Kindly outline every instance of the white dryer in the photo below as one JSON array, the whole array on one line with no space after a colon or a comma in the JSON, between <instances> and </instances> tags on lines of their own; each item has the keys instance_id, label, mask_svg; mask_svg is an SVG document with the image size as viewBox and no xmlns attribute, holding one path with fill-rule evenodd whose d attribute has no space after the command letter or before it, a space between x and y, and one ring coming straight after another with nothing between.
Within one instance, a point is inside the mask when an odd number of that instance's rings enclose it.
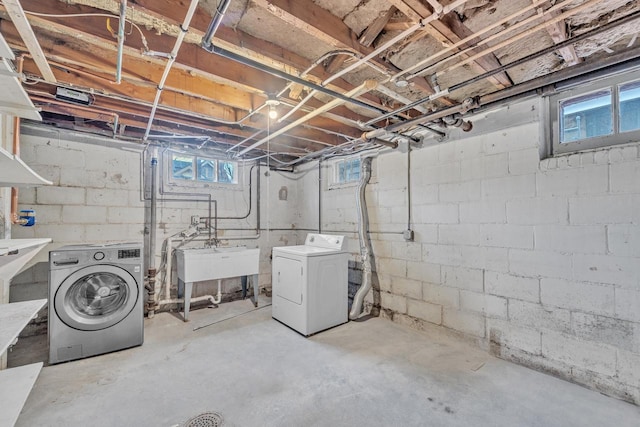
<instances>
[{"instance_id":1,"label":"white dryer","mask_svg":"<svg viewBox=\"0 0 640 427\"><path fill-rule=\"evenodd\" d=\"M142 274L142 245L138 243L118 243L116 244L65 246L49 253L49 317L48 328L50 353L48 358L51 364L63 362L110 352L143 344L143 325L144 317L143 306L144 286Z\"/></svg>"},{"instance_id":2,"label":"white dryer","mask_svg":"<svg viewBox=\"0 0 640 427\"><path fill-rule=\"evenodd\" d=\"M317 234L309 233L304 245L277 247L273 247L272 272L272 317L306 336L348 322L348 254L345 250L345 241L344 236Z\"/></svg>"}]
</instances>

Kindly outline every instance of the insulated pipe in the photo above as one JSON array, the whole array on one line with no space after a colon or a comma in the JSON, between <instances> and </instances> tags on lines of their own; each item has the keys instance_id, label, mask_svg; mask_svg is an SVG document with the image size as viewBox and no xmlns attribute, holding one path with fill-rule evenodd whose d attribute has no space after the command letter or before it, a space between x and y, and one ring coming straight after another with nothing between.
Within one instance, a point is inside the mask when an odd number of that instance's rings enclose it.
<instances>
[{"instance_id":1,"label":"insulated pipe","mask_svg":"<svg viewBox=\"0 0 640 427\"><path fill-rule=\"evenodd\" d=\"M344 103L344 99L334 99L315 110L281 128L271 133L266 137L245 148L236 154L236 157L245 154L249 151L263 144L269 140L280 135L309 120ZM346 97L351 98L359 96L376 88L378 84L375 80L366 80L365 82L345 94Z\"/></svg>"},{"instance_id":2,"label":"insulated pipe","mask_svg":"<svg viewBox=\"0 0 640 427\"><path fill-rule=\"evenodd\" d=\"M371 167L372 157L367 157L361 162L362 173L358 188L358 194L356 200L356 204L358 215L358 229L361 259L363 271L362 278L362 283L354 297L349 317L352 320L357 319L361 314L363 302L365 297L372 287L372 268L371 257L373 252L368 235L368 231L369 221L365 193L366 187L371 175Z\"/></svg>"},{"instance_id":3,"label":"insulated pipe","mask_svg":"<svg viewBox=\"0 0 640 427\"><path fill-rule=\"evenodd\" d=\"M124 35L125 30L126 16L127 0L121 0L120 7L120 12L118 32L118 47L117 54L116 75L115 77L117 85L121 83L122 65L123 57L123 53L125 34Z\"/></svg>"},{"instance_id":4,"label":"insulated pipe","mask_svg":"<svg viewBox=\"0 0 640 427\"><path fill-rule=\"evenodd\" d=\"M185 36L188 31L189 26L198 4L199 0L192 0L183 22L180 27L180 32L177 37L173 50L171 51L170 58L167 63L164 71L159 83L158 84L155 98L153 103L146 130L142 141L147 141L155 115L166 80L171 69L176 59L177 55Z\"/></svg>"}]
</instances>

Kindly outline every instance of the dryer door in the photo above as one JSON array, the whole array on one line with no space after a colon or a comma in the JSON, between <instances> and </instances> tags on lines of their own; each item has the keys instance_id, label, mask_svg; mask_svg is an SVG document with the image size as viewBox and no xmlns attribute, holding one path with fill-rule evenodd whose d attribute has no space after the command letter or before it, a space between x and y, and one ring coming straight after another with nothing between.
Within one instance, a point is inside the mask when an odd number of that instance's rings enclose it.
<instances>
[{"instance_id":1,"label":"dryer door","mask_svg":"<svg viewBox=\"0 0 640 427\"><path fill-rule=\"evenodd\" d=\"M111 265L93 265L75 271L64 280L56 291L54 302L54 309L57 315L65 324L74 329L92 331L108 328L118 323L129 315L136 303L139 294L138 285L132 275L124 269Z\"/></svg>"}]
</instances>

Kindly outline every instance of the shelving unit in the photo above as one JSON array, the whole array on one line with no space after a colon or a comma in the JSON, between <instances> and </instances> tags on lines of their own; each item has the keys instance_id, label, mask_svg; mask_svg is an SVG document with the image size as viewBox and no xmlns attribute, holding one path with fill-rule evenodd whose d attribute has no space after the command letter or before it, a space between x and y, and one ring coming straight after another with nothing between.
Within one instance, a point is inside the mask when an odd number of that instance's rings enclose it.
<instances>
[{"instance_id":1,"label":"shelving unit","mask_svg":"<svg viewBox=\"0 0 640 427\"><path fill-rule=\"evenodd\" d=\"M0 371L0 427L13 427L33 387L43 365L43 362L37 363Z\"/></svg>"}]
</instances>

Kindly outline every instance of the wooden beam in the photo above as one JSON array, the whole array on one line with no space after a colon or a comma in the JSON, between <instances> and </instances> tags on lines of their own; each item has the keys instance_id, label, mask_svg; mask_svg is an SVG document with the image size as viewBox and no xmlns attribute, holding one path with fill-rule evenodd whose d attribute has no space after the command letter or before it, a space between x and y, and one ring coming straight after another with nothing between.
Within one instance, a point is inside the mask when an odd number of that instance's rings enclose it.
<instances>
[{"instance_id":1,"label":"wooden beam","mask_svg":"<svg viewBox=\"0 0 640 427\"><path fill-rule=\"evenodd\" d=\"M35 61L42 75L47 81L52 82L56 81L52 71L41 48L21 5L19 0L4 0L3 4L12 21L16 27L21 37Z\"/></svg>"},{"instance_id":2,"label":"wooden beam","mask_svg":"<svg viewBox=\"0 0 640 427\"><path fill-rule=\"evenodd\" d=\"M465 26L455 12L451 12L432 22L428 25L434 30L428 33L442 44L453 44L467 37L473 33L469 28ZM417 0L388 0L413 21L416 22L432 14L431 9ZM483 73L497 68L501 65L496 56L492 54L478 59L473 63L480 72ZM487 79L500 89L513 85L512 79L504 72L491 77ZM460 48L464 48L473 45L477 40L471 40ZM466 58L471 55L462 55Z\"/></svg>"},{"instance_id":3,"label":"wooden beam","mask_svg":"<svg viewBox=\"0 0 640 427\"><path fill-rule=\"evenodd\" d=\"M556 22L546 27L546 29L553 41L557 44L568 39L565 20ZM582 62L582 58L578 56L573 45L558 49L558 51L566 63L571 66ZM559 15L561 11L555 11L549 16L554 17Z\"/></svg>"},{"instance_id":4,"label":"wooden beam","mask_svg":"<svg viewBox=\"0 0 640 427\"><path fill-rule=\"evenodd\" d=\"M378 37L397 10L396 6L392 6L385 12L380 14L367 28L362 34L359 39L360 44L367 47L371 46L377 37Z\"/></svg>"}]
</instances>

